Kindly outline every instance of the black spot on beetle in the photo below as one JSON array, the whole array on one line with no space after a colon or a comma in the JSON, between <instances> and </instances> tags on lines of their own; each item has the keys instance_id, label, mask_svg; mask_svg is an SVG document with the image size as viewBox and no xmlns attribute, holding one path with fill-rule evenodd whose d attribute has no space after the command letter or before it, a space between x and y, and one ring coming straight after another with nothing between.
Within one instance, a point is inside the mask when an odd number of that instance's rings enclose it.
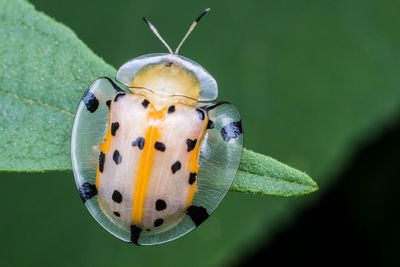
<instances>
[{"instance_id":1,"label":"black spot on beetle","mask_svg":"<svg viewBox=\"0 0 400 267\"><path fill-rule=\"evenodd\" d=\"M107 100L106 103L107 107L110 109L111 104L111 100Z\"/></svg>"},{"instance_id":2,"label":"black spot on beetle","mask_svg":"<svg viewBox=\"0 0 400 267\"><path fill-rule=\"evenodd\" d=\"M145 144L145 139L142 137L138 137L136 140L132 141L131 145L134 146L138 146L140 150L141 149L142 150Z\"/></svg>"},{"instance_id":3,"label":"black spot on beetle","mask_svg":"<svg viewBox=\"0 0 400 267\"><path fill-rule=\"evenodd\" d=\"M157 227L161 226L163 224L164 220L160 218L158 220L157 218L154 222L154 226Z\"/></svg>"},{"instance_id":4,"label":"black spot on beetle","mask_svg":"<svg viewBox=\"0 0 400 267\"><path fill-rule=\"evenodd\" d=\"M131 242L136 245L141 245L138 242L139 236L140 238L140 234L142 231L142 229L135 225L131 225L130 227L131 233Z\"/></svg>"},{"instance_id":5,"label":"black spot on beetle","mask_svg":"<svg viewBox=\"0 0 400 267\"><path fill-rule=\"evenodd\" d=\"M156 150L163 152L167 149L166 148L165 144L157 141L154 146Z\"/></svg>"},{"instance_id":6,"label":"black spot on beetle","mask_svg":"<svg viewBox=\"0 0 400 267\"><path fill-rule=\"evenodd\" d=\"M159 211L166 209L167 205L165 201L161 199L158 199L155 203L156 210Z\"/></svg>"},{"instance_id":7,"label":"black spot on beetle","mask_svg":"<svg viewBox=\"0 0 400 267\"><path fill-rule=\"evenodd\" d=\"M190 185L194 184L196 180L197 174L196 172L191 172L189 176L189 177L188 181Z\"/></svg>"},{"instance_id":8,"label":"black spot on beetle","mask_svg":"<svg viewBox=\"0 0 400 267\"><path fill-rule=\"evenodd\" d=\"M122 195L118 190L114 190L113 194L112 195L112 200L117 203L121 203L122 201Z\"/></svg>"},{"instance_id":9,"label":"black spot on beetle","mask_svg":"<svg viewBox=\"0 0 400 267\"><path fill-rule=\"evenodd\" d=\"M179 170L181 169L181 165L180 161L176 161L171 167L172 173L174 174Z\"/></svg>"},{"instance_id":10,"label":"black spot on beetle","mask_svg":"<svg viewBox=\"0 0 400 267\"><path fill-rule=\"evenodd\" d=\"M113 122L111 125L111 132L112 136L115 136L116 132L117 131L119 127L119 123L117 122Z\"/></svg>"},{"instance_id":11,"label":"black spot on beetle","mask_svg":"<svg viewBox=\"0 0 400 267\"><path fill-rule=\"evenodd\" d=\"M116 217L120 217L120 213L115 211L113 213Z\"/></svg>"},{"instance_id":12,"label":"black spot on beetle","mask_svg":"<svg viewBox=\"0 0 400 267\"><path fill-rule=\"evenodd\" d=\"M213 129L215 126L214 122L211 120L209 120L207 124L207 129Z\"/></svg>"},{"instance_id":13,"label":"black spot on beetle","mask_svg":"<svg viewBox=\"0 0 400 267\"><path fill-rule=\"evenodd\" d=\"M169 113L167 114L170 114L174 112L175 112L175 105L173 105L169 107L167 112Z\"/></svg>"},{"instance_id":14,"label":"black spot on beetle","mask_svg":"<svg viewBox=\"0 0 400 267\"><path fill-rule=\"evenodd\" d=\"M104 169L105 158L105 154L102 152L100 152L99 159L99 171L102 173Z\"/></svg>"},{"instance_id":15,"label":"black spot on beetle","mask_svg":"<svg viewBox=\"0 0 400 267\"><path fill-rule=\"evenodd\" d=\"M142 106L145 108L147 108L150 102L146 99L145 98L142 102Z\"/></svg>"},{"instance_id":16,"label":"black spot on beetle","mask_svg":"<svg viewBox=\"0 0 400 267\"><path fill-rule=\"evenodd\" d=\"M123 93L117 93L114 99L114 102L116 102L127 94Z\"/></svg>"},{"instance_id":17,"label":"black spot on beetle","mask_svg":"<svg viewBox=\"0 0 400 267\"><path fill-rule=\"evenodd\" d=\"M203 120L205 119L205 115L204 111L198 108L196 108L196 110L198 114L200 119Z\"/></svg>"},{"instance_id":18,"label":"black spot on beetle","mask_svg":"<svg viewBox=\"0 0 400 267\"><path fill-rule=\"evenodd\" d=\"M197 142L197 139L191 140L193 139L188 139L186 140L187 148L187 152L188 152L192 151L195 147Z\"/></svg>"},{"instance_id":19,"label":"black spot on beetle","mask_svg":"<svg viewBox=\"0 0 400 267\"><path fill-rule=\"evenodd\" d=\"M238 122L232 122L222 128L220 132L221 136L225 142L227 142L232 139L235 138L236 138L242 134L242 126L241 121L236 121Z\"/></svg>"},{"instance_id":20,"label":"black spot on beetle","mask_svg":"<svg viewBox=\"0 0 400 267\"><path fill-rule=\"evenodd\" d=\"M89 91L86 91L82 97L82 100L88 111L89 111L92 113L96 111L99 105L99 102L95 95Z\"/></svg>"},{"instance_id":21,"label":"black spot on beetle","mask_svg":"<svg viewBox=\"0 0 400 267\"><path fill-rule=\"evenodd\" d=\"M197 226L198 226L206 220L209 216L209 215L206 209L203 207L196 206L192 205L187 209L187 213L195 224Z\"/></svg>"},{"instance_id":22,"label":"black spot on beetle","mask_svg":"<svg viewBox=\"0 0 400 267\"><path fill-rule=\"evenodd\" d=\"M114 161L117 165L121 163L122 159L122 157L119 152L118 150L115 150L113 154L113 159Z\"/></svg>"},{"instance_id":23,"label":"black spot on beetle","mask_svg":"<svg viewBox=\"0 0 400 267\"><path fill-rule=\"evenodd\" d=\"M80 186L79 189L79 193L82 200L84 202L87 200L91 199L93 196L97 195L97 189L95 185L87 182L86 182Z\"/></svg>"}]
</instances>

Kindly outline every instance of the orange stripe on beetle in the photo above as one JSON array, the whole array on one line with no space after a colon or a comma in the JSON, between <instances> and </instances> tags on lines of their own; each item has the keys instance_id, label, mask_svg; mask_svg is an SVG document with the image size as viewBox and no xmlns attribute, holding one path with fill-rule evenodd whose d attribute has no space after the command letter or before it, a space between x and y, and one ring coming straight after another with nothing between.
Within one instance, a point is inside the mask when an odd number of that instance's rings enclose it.
<instances>
[{"instance_id":1,"label":"orange stripe on beetle","mask_svg":"<svg viewBox=\"0 0 400 267\"><path fill-rule=\"evenodd\" d=\"M109 113L108 120L108 126L106 134L104 141L101 145L100 148L99 161L98 166L96 172L96 176L95 183L97 188L99 188L100 184L100 173L103 172L105 161L105 156L107 152L109 152L111 145L111 137L112 133L111 127L112 129L111 118L111 113Z\"/></svg>"},{"instance_id":2,"label":"orange stripe on beetle","mask_svg":"<svg viewBox=\"0 0 400 267\"><path fill-rule=\"evenodd\" d=\"M143 211L147 193L148 186L154 161L154 149L155 144L159 139L161 134L158 125L164 118L165 113L165 109L158 111L155 110L152 104L149 105L151 110L148 114L147 120L150 126L147 128L144 139L144 145L142 154L139 163L138 170L136 174L137 179L134 188L132 203L132 219L134 224L137 225L141 223L142 219Z\"/></svg>"},{"instance_id":3,"label":"orange stripe on beetle","mask_svg":"<svg viewBox=\"0 0 400 267\"><path fill-rule=\"evenodd\" d=\"M194 149L191 150L189 160L189 169L190 173L188 178L188 182L190 186L187 197L186 198L185 207L188 208L191 204L193 200L194 195L196 191L196 184L197 177L199 170L199 166L200 146L202 141L205 135L205 134L207 127L208 122L208 118L206 117L204 121L202 129L199 138L196 142ZM189 143L188 145L188 151L189 149Z\"/></svg>"}]
</instances>

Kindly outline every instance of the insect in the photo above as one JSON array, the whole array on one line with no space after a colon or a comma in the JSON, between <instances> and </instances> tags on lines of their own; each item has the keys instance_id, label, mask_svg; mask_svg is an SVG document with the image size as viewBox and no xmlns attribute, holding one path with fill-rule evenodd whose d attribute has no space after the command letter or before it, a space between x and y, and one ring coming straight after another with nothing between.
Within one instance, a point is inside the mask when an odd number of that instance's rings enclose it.
<instances>
[{"instance_id":1,"label":"insect","mask_svg":"<svg viewBox=\"0 0 400 267\"><path fill-rule=\"evenodd\" d=\"M166 47L170 53L148 54L132 59L121 66L116 75L116 81L123 85L118 85L109 78L103 77L93 82L82 97L75 117L72 134L71 151L74 176L81 197L92 216L109 232L122 240L138 245L147 245L158 244L173 240L187 233L205 221L220 203L230 188L238 168L242 149L242 125L239 113L233 105L226 102L212 102L217 98L218 88L215 79L199 64L178 54L182 45L200 20L210 9L206 9L201 15L196 18L175 51L172 50L148 19L144 18L148 26Z\"/></svg>"}]
</instances>

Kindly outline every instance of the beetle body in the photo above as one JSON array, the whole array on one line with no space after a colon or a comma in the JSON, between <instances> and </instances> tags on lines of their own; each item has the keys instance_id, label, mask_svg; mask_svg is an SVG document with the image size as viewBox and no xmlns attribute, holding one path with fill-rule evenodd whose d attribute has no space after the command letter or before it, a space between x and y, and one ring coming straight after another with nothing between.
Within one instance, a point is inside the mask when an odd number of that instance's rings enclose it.
<instances>
[{"instance_id":1,"label":"beetle body","mask_svg":"<svg viewBox=\"0 0 400 267\"><path fill-rule=\"evenodd\" d=\"M234 105L224 102L212 102L217 97L218 91L217 84L213 77L197 63L176 54L150 54L130 60L117 71L116 80L123 84L124 90L109 78L100 78L91 85L82 97L75 119L72 135L72 156L73 170L80 195L86 206L97 221L107 230L121 239L139 245L147 245L163 243L177 238L193 229L207 219L223 199L233 181L239 164L242 147L242 130L240 116Z\"/></svg>"}]
</instances>

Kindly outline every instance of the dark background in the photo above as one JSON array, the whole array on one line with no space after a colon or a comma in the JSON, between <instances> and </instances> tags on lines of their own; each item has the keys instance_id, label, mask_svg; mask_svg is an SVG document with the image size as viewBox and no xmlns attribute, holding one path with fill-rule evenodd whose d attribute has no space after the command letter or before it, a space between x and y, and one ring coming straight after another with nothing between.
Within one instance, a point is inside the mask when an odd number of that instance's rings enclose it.
<instances>
[{"instance_id":1,"label":"dark background","mask_svg":"<svg viewBox=\"0 0 400 267\"><path fill-rule=\"evenodd\" d=\"M398 254L400 243L398 205L400 201L400 196L398 188L400 176L397 163L400 146L400 122L398 119L396 125L386 130L384 134L367 144L363 144L349 164L338 177L338 183L328 191L317 205L302 212L291 227L278 233L270 242L266 243L254 252L248 254L237 266L256 266L275 265L292 266L296 264L311 266L319 266L327 260L331 266L349 265L356 266L400 266L400 260Z\"/></svg>"},{"instance_id":2,"label":"dark background","mask_svg":"<svg viewBox=\"0 0 400 267\"><path fill-rule=\"evenodd\" d=\"M206 7L213 8L181 49L181 54L202 64L219 82L220 98L234 103L241 112L245 129L245 147L273 157L310 174L319 184L321 190L309 196L291 199L230 193L212 217L198 229L178 240L161 246L141 248L132 247L114 238L96 224L78 199L72 174L55 172L30 174L9 173L1 174L3 185L0 200L4 205L0 230L1 242L0 262L7 266L205 266L279 265L316 265L339 264L399 266L398 193L399 180L398 161L400 122L400 34L398 29L400 1L377 1L348 0L328 1L196 1L88 1L74 0L66 1L32 0L36 8L71 28L94 52L116 68L131 58L148 53L166 51L140 20L143 15L149 17L172 47L176 46L195 16Z\"/></svg>"}]
</instances>

